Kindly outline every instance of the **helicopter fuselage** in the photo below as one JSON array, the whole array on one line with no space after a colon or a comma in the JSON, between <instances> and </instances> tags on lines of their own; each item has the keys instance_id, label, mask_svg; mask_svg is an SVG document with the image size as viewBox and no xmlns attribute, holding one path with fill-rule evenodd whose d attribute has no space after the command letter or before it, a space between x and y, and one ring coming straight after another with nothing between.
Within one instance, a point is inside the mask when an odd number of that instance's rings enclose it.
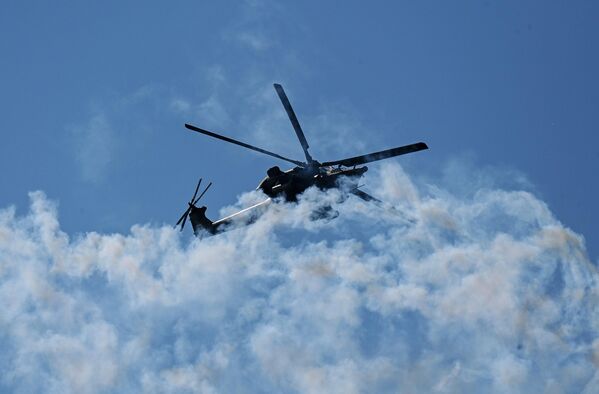
<instances>
[{"instance_id":1,"label":"helicopter fuselage","mask_svg":"<svg viewBox=\"0 0 599 394\"><path fill-rule=\"evenodd\" d=\"M287 201L296 201L299 195L309 188L314 186L320 189L340 188L344 192L350 193L366 201L381 201L359 189L358 181L368 169L364 164L414 152L429 148L426 144L421 142L333 161L320 162L312 158L308 150L309 146L295 113L281 85L274 84L275 89L290 120L305 157L305 161L292 159L253 145L185 123L186 128L192 131L233 144L294 164L295 167L283 172L278 166L272 167L267 171L267 177L262 180L257 188L265 193L269 198L263 202L243 210L235 214L213 222L205 216L206 206L199 208L195 206L211 184L196 198L200 184L200 180L186 210L177 223L183 229L189 215L195 232L207 230L211 235L230 227L235 223L249 224L253 221L257 211L261 210L265 203L280 199ZM331 209L325 207L323 211L317 213L316 218L331 217Z\"/></svg>"},{"instance_id":2,"label":"helicopter fuselage","mask_svg":"<svg viewBox=\"0 0 599 394\"><path fill-rule=\"evenodd\" d=\"M295 201L298 195L310 187L315 186L322 190L340 187L341 177L345 186L350 188L358 186L358 179L369 169L366 166L350 168L330 167L321 167L317 165L302 167L298 166L284 172L277 167L273 167L267 171L267 177L262 180L257 189L262 191L271 198L283 197L287 201Z\"/></svg>"}]
</instances>

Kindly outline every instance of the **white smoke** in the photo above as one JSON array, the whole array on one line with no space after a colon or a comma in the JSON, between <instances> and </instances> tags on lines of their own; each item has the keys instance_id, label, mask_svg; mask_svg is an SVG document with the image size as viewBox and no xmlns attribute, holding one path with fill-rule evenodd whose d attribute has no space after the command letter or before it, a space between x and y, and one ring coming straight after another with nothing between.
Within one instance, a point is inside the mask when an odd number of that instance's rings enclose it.
<instances>
[{"instance_id":1,"label":"white smoke","mask_svg":"<svg viewBox=\"0 0 599 394\"><path fill-rule=\"evenodd\" d=\"M133 226L129 234L85 234L72 237L61 231L56 206L40 192L31 193L31 210L20 218L11 207L0 211L0 391L65 393L126 392L296 392L319 393L387 392L417 393L426 392L594 392L599 385L599 325L597 272L586 256L583 238L556 221L546 205L528 192L488 188L460 197L438 187L418 188L400 167L391 165L382 170L374 193L395 207L382 208L353 199L333 206L342 213L336 220L308 221L309 212L324 199L337 200L338 194L309 191L298 205L273 206L255 225L189 243L170 227Z\"/></svg>"}]
</instances>

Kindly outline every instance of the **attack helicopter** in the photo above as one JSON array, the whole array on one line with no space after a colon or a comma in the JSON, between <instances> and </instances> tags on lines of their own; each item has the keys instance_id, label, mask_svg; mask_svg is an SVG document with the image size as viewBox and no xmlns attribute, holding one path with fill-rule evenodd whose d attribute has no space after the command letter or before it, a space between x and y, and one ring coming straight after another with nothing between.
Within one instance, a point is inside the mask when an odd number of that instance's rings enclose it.
<instances>
[{"instance_id":1,"label":"attack helicopter","mask_svg":"<svg viewBox=\"0 0 599 394\"><path fill-rule=\"evenodd\" d=\"M195 206L212 184L211 182L200 195L196 198L202 180L200 179L186 210L174 227L181 225L182 231L189 216L195 235L204 231L210 234L214 234L233 227L250 224L264 211L264 207L276 200L295 202L300 194L310 187L314 186L322 190L340 187L342 179L346 190L365 201L381 202L378 199L359 189L358 181L368 169L364 164L406 154L428 149L425 143L421 142L339 160L319 162L312 157L308 151L309 145L295 113L282 86L275 83L274 88L289 118L304 153L305 161L295 160L261 148L186 123L185 127L189 130L231 143L294 164L293 168L283 171L276 165L267 170L267 175L259 184L256 190L262 191L269 198L259 203L244 209L234 214L213 222L206 217L206 206L199 207Z\"/></svg>"}]
</instances>

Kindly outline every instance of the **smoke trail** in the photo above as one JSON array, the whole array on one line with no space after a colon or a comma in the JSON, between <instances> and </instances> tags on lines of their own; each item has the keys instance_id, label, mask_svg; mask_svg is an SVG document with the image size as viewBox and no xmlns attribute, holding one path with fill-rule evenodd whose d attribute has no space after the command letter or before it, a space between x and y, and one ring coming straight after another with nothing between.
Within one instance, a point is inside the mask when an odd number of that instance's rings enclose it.
<instances>
[{"instance_id":1,"label":"smoke trail","mask_svg":"<svg viewBox=\"0 0 599 394\"><path fill-rule=\"evenodd\" d=\"M129 234L85 234L71 237L60 230L56 206L40 192L31 193L31 212L18 218L12 208L0 210L0 389L11 392L332 392L346 393L359 392L593 392L599 382L598 298L596 269L586 256L583 238L556 221L546 205L528 192L485 188L463 197L437 187L426 190L415 186L399 166L386 166L376 191L395 207L387 210L351 199L334 207L342 213L333 221L311 221L305 218L316 205L339 199L335 191L325 194L310 190L299 204L274 207L253 226L185 244L175 229L133 225Z\"/></svg>"}]
</instances>

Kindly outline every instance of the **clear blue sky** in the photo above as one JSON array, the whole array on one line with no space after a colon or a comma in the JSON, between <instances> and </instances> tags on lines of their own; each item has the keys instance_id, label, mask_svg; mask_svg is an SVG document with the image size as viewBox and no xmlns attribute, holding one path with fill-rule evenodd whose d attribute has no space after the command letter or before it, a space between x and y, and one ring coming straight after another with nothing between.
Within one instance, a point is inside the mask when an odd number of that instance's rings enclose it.
<instances>
[{"instance_id":1,"label":"clear blue sky","mask_svg":"<svg viewBox=\"0 0 599 394\"><path fill-rule=\"evenodd\" d=\"M14 204L21 214L28 208L27 191L42 190L60 203L61 226L71 234L87 231L126 231L133 223L171 223L177 219L199 175L216 182L206 199L213 217L221 206L232 203L239 193L254 188L268 167L280 162L187 132L182 123L189 122L251 142L300 159L301 151L271 84L275 81L284 84L318 160L329 160L418 141L426 141L432 150L399 160L412 175L436 180L452 160L467 160L475 167L500 168L524 175L535 192L564 224L585 236L593 262L599 251L599 234L596 230L599 194L596 175L599 162L597 106L599 102L598 3L591 1L547 1L381 2L270 2L257 0L242 2L6 2L0 14L0 109L0 164L2 168L0 208Z\"/></svg>"}]
</instances>

